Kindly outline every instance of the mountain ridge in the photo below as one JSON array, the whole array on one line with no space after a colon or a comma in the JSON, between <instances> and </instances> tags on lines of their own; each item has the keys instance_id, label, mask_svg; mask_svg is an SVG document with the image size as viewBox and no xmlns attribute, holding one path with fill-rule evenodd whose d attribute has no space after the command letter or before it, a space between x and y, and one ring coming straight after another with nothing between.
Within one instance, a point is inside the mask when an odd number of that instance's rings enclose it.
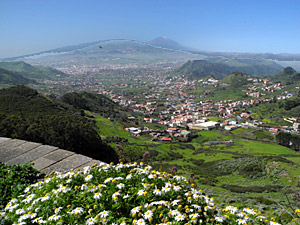
<instances>
[{"instance_id":1,"label":"mountain ridge","mask_svg":"<svg viewBox=\"0 0 300 225\"><path fill-rule=\"evenodd\" d=\"M66 74L53 68L40 66L34 66L27 63L23 61L15 61L13 62L0 62L0 68L5 69L9 71L20 73L23 76L30 79L31 79L52 78L57 76L60 77L65 77L68 75Z\"/></svg>"},{"instance_id":2,"label":"mountain ridge","mask_svg":"<svg viewBox=\"0 0 300 225\"><path fill-rule=\"evenodd\" d=\"M197 79L209 76L213 76L217 78L222 78L228 74L235 72L242 72L252 76L261 76L268 73L273 74L277 74L284 68L280 66L273 68L272 65L247 64L246 62L242 65L231 66L225 63L219 62L212 62L205 60L192 60L194 61L189 61L176 70L176 73L181 73L187 76L192 79Z\"/></svg>"},{"instance_id":3,"label":"mountain ridge","mask_svg":"<svg viewBox=\"0 0 300 225\"><path fill-rule=\"evenodd\" d=\"M157 47L161 47L169 49L187 51L193 54L202 55L207 57L211 57L240 58L265 59L271 60L286 61L300 61L300 54L290 53L258 53L236 52L204 51L195 49L193 48L184 46L175 41L162 36L149 41L142 41L131 39L121 39L123 38L115 39L109 39L89 42L61 47L30 54L23 55L14 57L9 57L0 59L0 61L12 61L26 58L38 55L50 53L60 53L73 51L83 49L83 48L114 40L122 40L133 41L145 44L149 44Z\"/></svg>"},{"instance_id":4,"label":"mountain ridge","mask_svg":"<svg viewBox=\"0 0 300 225\"><path fill-rule=\"evenodd\" d=\"M164 36L159 36L161 37L156 38L149 42L145 42L147 43L155 46L164 48L169 49L185 51L191 51L195 50L195 49L188 47L182 45L175 41L168 38Z\"/></svg>"}]
</instances>

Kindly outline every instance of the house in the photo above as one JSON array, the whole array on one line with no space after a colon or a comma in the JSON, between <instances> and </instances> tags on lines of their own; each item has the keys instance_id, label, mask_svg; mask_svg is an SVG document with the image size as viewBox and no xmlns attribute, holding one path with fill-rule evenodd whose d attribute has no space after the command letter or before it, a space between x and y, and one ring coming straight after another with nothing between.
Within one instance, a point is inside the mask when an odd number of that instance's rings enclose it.
<instances>
[{"instance_id":1,"label":"house","mask_svg":"<svg viewBox=\"0 0 300 225\"><path fill-rule=\"evenodd\" d=\"M234 130L238 128L237 126L232 125L230 126L225 126L224 129L230 131Z\"/></svg>"},{"instance_id":2,"label":"house","mask_svg":"<svg viewBox=\"0 0 300 225\"><path fill-rule=\"evenodd\" d=\"M278 128L271 127L270 129L269 127L269 132L271 132L271 134L276 135L278 134L279 130Z\"/></svg>"},{"instance_id":3,"label":"house","mask_svg":"<svg viewBox=\"0 0 300 225\"><path fill-rule=\"evenodd\" d=\"M190 132L185 130L182 130L180 134L185 138L186 138L190 136Z\"/></svg>"},{"instance_id":4,"label":"house","mask_svg":"<svg viewBox=\"0 0 300 225\"><path fill-rule=\"evenodd\" d=\"M152 123L152 118L146 117L145 116L144 121L147 123Z\"/></svg>"},{"instance_id":5,"label":"house","mask_svg":"<svg viewBox=\"0 0 300 225\"><path fill-rule=\"evenodd\" d=\"M202 118L196 121L198 123L208 122L208 118Z\"/></svg>"},{"instance_id":6,"label":"house","mask_svg":"<svg viewBox=\"0 0 300 225\"><path fill-rule=\"evenodd\" d=\"M300 127L300 123L293 123L293 128L295 131L299 131Z\"/></svg>"},{"instance_id":7,"label":"house","mask_svg":"<svg viewBox=\"0 0 300 225\"><path fill-rule=\"evenodd\" d=\"M132 133L135 132L137 132L139 129L135 127L129 127L131 128L126 128L124 129Z\"/></svg>"},{"instance_id":8,"label":"house","mask_svg":"<svg viewBox=\"0 0 300 225\"><path fill-rule=\"evenodd\" d=\"M163 138L159 140L164 141L168 141L168 142L172 141L172 138Z\"/></svg>"},{"instance_id":9,"label":"house","mask_svg":"<svg viewBox=\"0 0 300 225\"><path fill-rule=\"evenodd\" d=\"M220 124L219 122L210 121L208 122L193 124L188 124L188 125L190 129L203 130L210 130L214 128Z\"/></svg>"}]
</instances>

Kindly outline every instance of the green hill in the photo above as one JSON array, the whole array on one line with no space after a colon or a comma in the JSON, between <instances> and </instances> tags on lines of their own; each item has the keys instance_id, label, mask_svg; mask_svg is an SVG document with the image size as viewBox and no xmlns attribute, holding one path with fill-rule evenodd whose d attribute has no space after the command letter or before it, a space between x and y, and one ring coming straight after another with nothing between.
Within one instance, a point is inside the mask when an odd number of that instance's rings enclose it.
<instances>
[{"instance_id":1,"label":"green hill","mask_svg":"<svg viewBox=\"0 0 300 225\"><path fill-rule=\"evenodd\" d=\"M29 79L16 72L14 72L4 69L0 68L0 84L7 84L11 85L22 84L36 83L36 81Z\"/></svg>"},{"instance_id":2,"label":"green hill","mask_svg":"<svg viewBox=\"0 0 300 225\"><path fill-rule=\"evenodd\" d=\"M75 109L91 111L92 112L99 114L104 117L109 117L113 119L115 118L120 121L124 122L127 120L128 116L127 109L120 106L105 96L99 94L91 93L84 91L80 91L82 92L76 92L68 93L62 96L58 101L62 104L67 104L75 108Z\"/></svg>"},{"instance_id":3,"label":"green hill","mask_svg":"<svg viewBox=\"0 0 300 225\"><path fill-rule=\"evenodd\" d=\"M249 76L243 73L238 72L234 72L234 73L228 75L222 79L222 81L223 83L228 85L233 88L237 88L247 84L248 83L247 79Z\"/></svg>"},{"instance_id":4,"label":"green hill","mask_svg":"<svg viewBox=\"0 0 300 225\"><path fill-rule=\"evenodd\" d=\"M198 79L209 76L213 76L217 78L222 78L226 75L236 71L240 71L241 72L246 73L252 76L261 76L267 74L275 74L281 71L282 67L275 63L264 60L237 59L226 59L222 58L222 59L216 58L218 59L208 59L211 61L201 60L197 60L189 61L179 68L176 72L183 74L193 79Z\"/></svg>"},{"instance_id":5,"label":"green hill","mask_svg":"<svg viewBox=\"0 0 300 225\"><path fill-rule=\"evenodd\" d=\"M22 61L18 61L16 62L0 62L0 68L1 68L15 72L19 72L20 73L24 76L28 78L38 79L49 78L65 77L68 76L64 73L50 67L37 66L33 66L29 64Z\"/></svg>"},{"instance_id":6,"label":"green hill","mask_svg":"<svg viewBox=\"0 0 300 225\"><path fill-rule=\"evenodd\" d=\"M282 71L283 67L276 63L272 61L263 59L259 59L241 58L228 58L219 57L215 58L208 58L208 61L216 63L223 63L229 66L234 67L237 69L234 71L240 71L247 74L254 76L258 76L259 77L266 74L276 74Z\"/></svg>"},{"instance_id":7,"label":"green hill","mask_svg":"<svg viewBox=\"0 0 300 225\"><path fill-rule=\"evenodd\" d=\"M292 84L292 83L300 81L300 73L299 73L291 67L287 67L283 69L283 71L274 76L273 76L270 78L274 81L279 81L284 83L285 84Z\"/></svg>"},{"instance_id":8,"label":"green hill","mask_svg":"<svg viewBox=\"0 0 300 225\"><path fill-rule=\"evenodd\" d=\"M230 73L234 71L231 67L225 64L221 63L215 63L209 62L205 60L196 60L190 61L189 59L189 61L179 68L176 72L179 73L183 74L193 79L198 79L209 76L213 76L217 78L221 78Z\"/></svg>"},{"instance_id":9,"label":"green hill","mask_svg":"<svg viewBox=\"0 0 300 225\"><path fill-rule=\"evenodd\" d=\"M114 151L109 147L102 143L101 139L96 130L95 123L75 112L64 108L60 105L39 94L36 90L23 86L15 86L10 88L0 90L0 136L16 138L52 145L79 153L107 162L115 161L117 157Z\"/></svg>"}]
</instances>

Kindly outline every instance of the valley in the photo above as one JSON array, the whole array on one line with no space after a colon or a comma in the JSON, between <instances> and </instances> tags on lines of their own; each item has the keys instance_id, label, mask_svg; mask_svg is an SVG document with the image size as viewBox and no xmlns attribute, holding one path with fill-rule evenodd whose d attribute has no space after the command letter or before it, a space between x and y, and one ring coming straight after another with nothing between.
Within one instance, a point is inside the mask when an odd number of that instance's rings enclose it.
<instances>
[{"instance_id":1,"label":"valley","mask_svg":"<svg viewBox=\"0 0 300 225\"><path fill-rule=\"evenodd\" d=\"M94 52L99 43L84 47L80 50L74 50L66 55L62 52L55 56L37 59L29 57L25 62L0 62L0 68L24 77L18 80L24 82L29 88L22 86L10 86L23 83L7 82L7 77L0 83L3 99L12 99L12 101L4 100L0 108L2 123L0 123L0 135L43 142L88 155L107 162L111 159L117 162L116 155L126 162L141 161L149 152L154 169L167 172L172 171L184 176L207 194L215 198L216 203L222 206L230 204L239 207L246 206L265 211L267 215L278 215L278 222L291 221L290 207L299 207L296 196L300 191L300 116L299 111L300 101L299 90L300 84L299 73L291 67L284 68L277 64L269 63L264 60L226 59L206 58L207 60L200 59L186 52L174 60L175 51L134 42L134 47L126 41L125 50L120 52L111 42L102 43L105 53L99 58L99 53ZM90 56L97 53L96 62L87 57L80 63L72 62L72 57L82 57L83 52ZM53 114L61 115L56 124L51 122L54 118ZM141 59L134 58L141 54L156 54L146 59L144 55L140 55ZM26 105L29 100L34 106L29 112ZM15 93L27 97L17 101ZM126 56L122 61L113 61L121 55ZM38 114L34 116L33 109L39 110ZM8 123L13 123L9 129L5 129ZM130 59L136 63L130 64ZM71 143L76 140L76 146ZM34 65L27 64L34 61ZM47 113L42 111L47 108ZM47 132L43 131L47 126Z\"/></svg>"}]
</instances>

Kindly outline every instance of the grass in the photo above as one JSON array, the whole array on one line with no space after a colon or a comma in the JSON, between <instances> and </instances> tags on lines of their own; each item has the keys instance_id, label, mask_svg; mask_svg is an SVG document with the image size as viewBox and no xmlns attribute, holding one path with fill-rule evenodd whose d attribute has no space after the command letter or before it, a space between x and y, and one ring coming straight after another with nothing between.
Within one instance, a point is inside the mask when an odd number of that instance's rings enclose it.
<instances>
[{"instance_id":1,"label":"grass","mask_svg":"<svg viewBox=\"0 0 300 225\"><path fill-rule=\"evenodd\" d=\"M96 116L97 125L101 136L104 140L107 136L118 136L128 139L128 143L121 143L125 151L130 151L130 157L141 159L144 152L149 151L153 151L158 154L152 157L153 165L158 169L158 159L162 158L163 170L168 171L174 166L178 166L178 174L189 177L191 173L195 174L197 186L205 189L205 192L215 197L217 203L232 202L233 205L244 207L246 203L253 207L264 207L271 215L276 208L274 204L274 199L284 205L288 205L282 190L277 193L271 191L267 191L263 193L238 193L232 192L223 185L235 185L243 191L243 187L259 187L267 185L280 185L295 188L300 176L300 154L288 148L272 143L267 132L254 129L239 128L231 132L224 132L223 130L203 131L195 131L200 136L195 138L189 143L185 143L175 142L171 143L155 142L150 141L151 136L144 136L136 137L125 131L120 123ZM255 173L255 162L248 172L240 173L237 171L245 165L238 163L251 162L252 157L254 161L261 162L265 172L261 174ZM222 144L209 146L204 143L215 140L233 140L233 145L226 145ZM237 168L237 170L222 174L223 170L218 167L219 163L223 163L228 168ZM271 165L274 167L269 174L265 169ZM257 140L244 139L248 137L250 133L253 138L257 137ZM284 159L292 161L291 163L285 162ZM115 143L110 145L115 147Z\"/></svg>"},{"instance_id":2,"label":"grass","mask_svg":"<svg viewBox=\"0 0 300 225\"><path fill-rule=\"evenodd\" d=\"M241 150L245 153L248 154L254 154L273 155L296 155L297 153L290 149L279 145L274 144L270 144L256 141L242 140L235 140L234 142L238 145L233 146L232 150L234 150L238 152Z\"/></svg>"},{"instance_id":3,"label":"grass","mask_svg":"<svg viewBox=\"0 0 300 225\"><path fill-rule=\"evenodd\" d=\"M220 152L216 153L216 152L212 150L211 153L206 153L198 154L195 156L193 156L194 158L198 160L201 159L205 160L205 162L211 162L219 160L223 160L232 159L232 156L234 155L227 153L218 153Z\"/></svg>"},{"instance_id":4,"label":"grass","mask_svg":"<svg viewBox=\"0 0 300 225\"><path fill-rule=\"evenodd\" d=\"M300 166L300 156L296 157L286 157L286 159L291 161L295 163Z\"/></svg>"}]
</instances>

